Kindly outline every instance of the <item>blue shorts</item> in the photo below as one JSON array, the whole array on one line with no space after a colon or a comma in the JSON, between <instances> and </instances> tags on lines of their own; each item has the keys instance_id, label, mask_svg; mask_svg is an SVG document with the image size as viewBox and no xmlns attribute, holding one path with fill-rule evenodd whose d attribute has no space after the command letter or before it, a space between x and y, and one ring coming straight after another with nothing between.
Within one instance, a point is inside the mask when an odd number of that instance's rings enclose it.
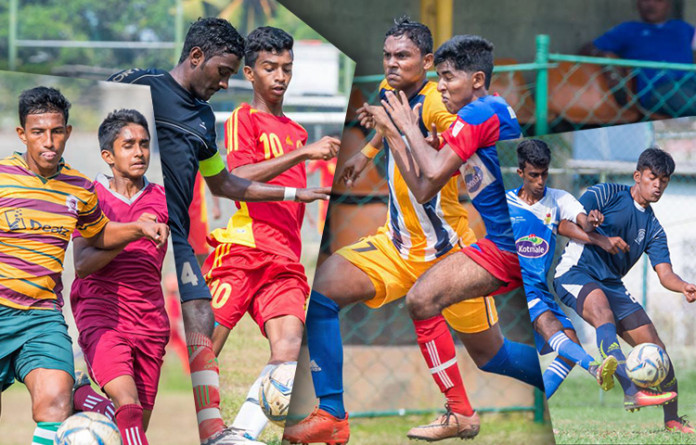
<instances>
[{"instance_id":1,"label":"blue shorts","mask_svg":"<svg viewBox=\"0 0 696 445\"><path fill-rule=\"evenodd\" d=\"M525 285L525 290L529 312L532 323L542 314L548 311L551 312L562 325L564 329L570 329L574 330L574 327L569 319L557 304L553 296L548 290ZM553 350L539 333L535 329L534 333L537 350L541 355L547 354Z\"/></svg>"},{"instance_id":2,"label":"blue shorts","mask_svg":"<svg viewBox=\"0 0 696 445\"><path fill-rule=\"evenodd\" d=\"M0 383L3 391L14 383L15 378L22 382L30 371L39 368L63 370L74 378L74 366L72 344L64 318L60 311L52 310L22 310L0 305Z\"/></svg>"},{"instance_id":3,"label":"blue shorts","mask_svg":"<svg viewBox=\"0 0 696 445\"><path fill-rule=\"evenodd\" d=\"M181 302L200 299L212 300L211 295L205 280L202 275L200 268L193 250L186 237L182 234L172 225L172 231L171 238L172 238L176 269L180 298Z\"/></svg>"},{"instance_id":4,"label":"blue shorts","mask_svg":"<svg viewBox=\"0 0 696 445\"><path fill-rule=\"evenodd\" d=\"M563 303L570 307L582 317L583 307L585 299L590 292L596 289L600 289L605 293L614 316L617 326L622 324L620 322L638 311L644 312L642 307L627 290L620 280L614 281L599 281L590 276L587 272L575 267L574 267L562 275L554 279L554 288L557 294Z\"/></svg>"}]
</instances>

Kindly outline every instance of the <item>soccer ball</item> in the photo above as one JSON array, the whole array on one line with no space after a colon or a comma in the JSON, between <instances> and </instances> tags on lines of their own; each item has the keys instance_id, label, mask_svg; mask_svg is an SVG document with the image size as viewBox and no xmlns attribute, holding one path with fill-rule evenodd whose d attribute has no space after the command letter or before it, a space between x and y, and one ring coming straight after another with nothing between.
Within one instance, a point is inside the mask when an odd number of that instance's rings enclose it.
<instances>
[{"instance_id":1,"label":"soccer ball","mask_svg":"<svg viewBox=\"0 0 696 445\"><path fill-rule=\"evenodd\" d=\"M57 431L54 443L56 445L121 445L122 441L117 426L105 416L101 414L92 412L80 412L70 417L63 422Z\"/></svg>"},{"instance_id":2,"label":"soccer ball","mask_svg":"<svg viewBox=\"0 0 696 445\"><path fill-rule=\"evenodd\" d=\"M657 345L650 343L643 343L636 346L629 354L626 360L626 366L628 377L638 386L645 388L655 387L661 383L665 378L670 368L670 363L667 355L664 350Z\"/></svg>"},{"instance_id":3,"label":"soccer ball","mask_svg":"<svg viewBox=\"0 0 696 445\"><path fill-rule=\"evenodd\" d=\"M286 362L277 366L262 379L259 391L259 405L264 413L270 421L279 426L283 427L288 413L290 400L297 364L296 362Z\"/></svg>"}]
</instances>

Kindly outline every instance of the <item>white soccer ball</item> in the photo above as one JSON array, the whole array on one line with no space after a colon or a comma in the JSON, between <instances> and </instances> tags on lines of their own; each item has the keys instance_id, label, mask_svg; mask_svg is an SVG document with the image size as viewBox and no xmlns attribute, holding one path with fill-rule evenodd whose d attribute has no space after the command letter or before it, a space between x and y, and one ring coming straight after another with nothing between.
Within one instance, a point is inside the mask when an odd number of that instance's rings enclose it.
<instances>
[{"instance_id":1,"label":"white soccer ball","mask_svg":"<svg viewBox=\"0 0 696 445\"><path fill-rule=\"evenodd\" d=\"M259 404L262 410L271 422L279 426L283 427L288 413L290 401L297 364L297 362L285 362L276 367L262 379L259 391Z\"/></svg>"},{"instance_id":2,"label":"white soccer ball","mask_svg":"<svg viewBox=\"0 0 696 445\"><path fill-rule=\"evenodd\" d=\"M657 387L665 378L670 368L670 364L669 359L665 351L656 344L648 343L643 343L636 346L629 354L626 360L626 367L628 376L637 386L645 388Z\"/></svg>"},{"instance_id":3,"label":"white soccer ball","mask_svg":"<svg viewBox=\"0 0 696 445\"><path fill-rule=\"evenodd\" d=\"M92 412L80 412L70 417L63 422L57 431L54 443L56 445L122 445L121 437L117 426L105 416L101 414Z\"/></svg>"}]
</instances>

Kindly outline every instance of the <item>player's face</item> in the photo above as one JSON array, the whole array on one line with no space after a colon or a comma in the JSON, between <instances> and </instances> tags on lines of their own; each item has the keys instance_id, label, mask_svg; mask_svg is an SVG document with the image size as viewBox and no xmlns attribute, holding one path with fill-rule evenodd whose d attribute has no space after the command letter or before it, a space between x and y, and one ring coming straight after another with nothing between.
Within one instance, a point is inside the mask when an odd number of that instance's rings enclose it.
<instances>
[{"instance_id":1,"label":"player's face","mask_svg":"<svg viewBox=\"0 0 696 445\"><path fill-rule=\"evenodd\" d=\"M668 185L670 180L670 177L666 175L657 175L651 170L646 168L642 171L636 171L634 174L634 179L636 183L636 191L639 197L644 201L648 203L653 203L659 201Z\"/></svg>"},{"instance_id":2,"label":"player's face","mask_svg":"<svg viewBox=\"0 0 696 445\"><path fill-rule=\"evenodd\" d=\"M462 108L472 102L474 98L474 91L483 88L485 80L485 76L483 72L479 71L471 73L462 70L458 70L451 61L447 60L435 66L439 78L437 90L441 93L443 102L445 106L450 113L456 113Z\"/></svg>"},{"instance_id":3,"label":"player's face","mask_svg":"<svg viewBox=\"0 0 696 445\"><path fill-rule=\"evenodd\" d=\"M389 85L396 90L408 90L417 86L424 80L427 70L432 67L433 54L422 55L420 50L412 40L403 34L401 37L390 36L385 40L383 50L383 65L385 77Z\"/></svg>"},{"instance_id":4,"label":"player's face","mask_svg":"<svg viewBox=\"0 0 696 445\"><path fill-rule=\"evenodd\" d=\"M143 126L131 123L123 127L120 131L113 145L113 153L107 150L102 151L102 156L105 161L111 168L114 175L134 180L140 179L146 172L149 166L150 154L150 139L148 134Z\"/></svg>"},{"instance_id":5,"label":"player's face","mask_svg":"<svg viewBox=\"0 0 696 445\"><path fill-rule=\"evenodd\" d=\"M202 52L194 57L193 49L189 60L196 64L191 76L190 88L194 95L199 99L207 101L219 90L228 88L229 80L231 76L238 72L240 64L240 58L233 54L226 53L206 59Z\"/></svg>"},{"instance_id":6,"label":"player's face","mask_svg":"<svg viewBox=\"0 0 696 445\"><path fill-rule=\"evenodd\" d=\"M245 76L254 86L254 92L268 102L275 103L281 102L292 77L293 59L293 52L285 50L279 53L264 51L260 52L255 62L253 67L244 66L244 72Z\"/></svg>"},{"instance_id":7,"label":"player's face","mask_svg":"<svg viewBox=\"0 0 696 445\"><path fill-rule=\"evenodd\" d=\"M59 112L52 112L39 114L30 114L26 116L24 127L17 127L16 131L20 139L27 147L26 161L31 171L45 177L49 177L57 172L59 163L65 149L65 145L70 135L72 129L71 125L66 125L63 114Z\"/></svg>"},{"instance_id":8,"label":"player's face","mask_svg":"<svg viewBox=\"0 0 696 445\"><path fill-rule=\"evenodd\" d=\"M670 0L638 0L637 5L640 16L646 23L661 23L666 21L670 10Z\"/></svg>"},{"instance_id":9,"label":"player's face","mask_svg":"<svg viewBox=\"0 0 696 445\"><path fill-rule=\"evenodd\" d=\"M517 172L523 181L523 187L526 193L530 195L535 199L541 199L543 196L549 172L548 167L536 167L525 161L524 169L518 169Z\"/></svg>"}]
</instances>

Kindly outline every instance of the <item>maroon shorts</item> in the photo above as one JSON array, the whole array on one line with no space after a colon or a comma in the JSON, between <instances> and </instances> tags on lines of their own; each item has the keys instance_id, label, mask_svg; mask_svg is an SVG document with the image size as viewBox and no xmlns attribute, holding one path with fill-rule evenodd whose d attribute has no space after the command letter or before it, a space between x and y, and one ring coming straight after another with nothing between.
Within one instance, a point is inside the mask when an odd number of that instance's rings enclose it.
<instances>
[{"instance_id":1,"label":"maroon shorts","mask_svg":"<svg viewBox=\"0 0 696 445\"><path fill-rule=\"evenodd\" d=\"M484 238L479 240L475 243L465 247L461 251L496 278L504 282L504 285L490 295L497 295L511 291L523 285L517 253L500 250L493 242L488 239Z\"/></svg>"},{"instance_id":2,"label":"maroon shorts","mask_svg":"<svg viewBox=\"0 0 696 445\"><path fill-rule=\"evenodd\" d=\"M79 336L78 342L84 354L90 376L103 389L106 384L118 377L127 375L132 377L135 381L140 403L144 409L152 411L155 401L162 364L168 337L159 337L127 334L108 328L97 328L82 331Z\"/></svg>"},{"instance_id":3,"label":"maroon shorts","mask_svg":"<svg viewBox=\"0 0 696 445\"><path fill-rule=\"evenodd\" d=\"M213 312L217 323L230 329L234 328L246 311L249 313L265 336L265 323L270 319L290 315L297 317L304 323L306 302L309 292L309 288L303 265L286 257L243 246L224 243L218 245L215 250L205 261L202 270L211 292Z\"/></svg>"}]
</instances>

